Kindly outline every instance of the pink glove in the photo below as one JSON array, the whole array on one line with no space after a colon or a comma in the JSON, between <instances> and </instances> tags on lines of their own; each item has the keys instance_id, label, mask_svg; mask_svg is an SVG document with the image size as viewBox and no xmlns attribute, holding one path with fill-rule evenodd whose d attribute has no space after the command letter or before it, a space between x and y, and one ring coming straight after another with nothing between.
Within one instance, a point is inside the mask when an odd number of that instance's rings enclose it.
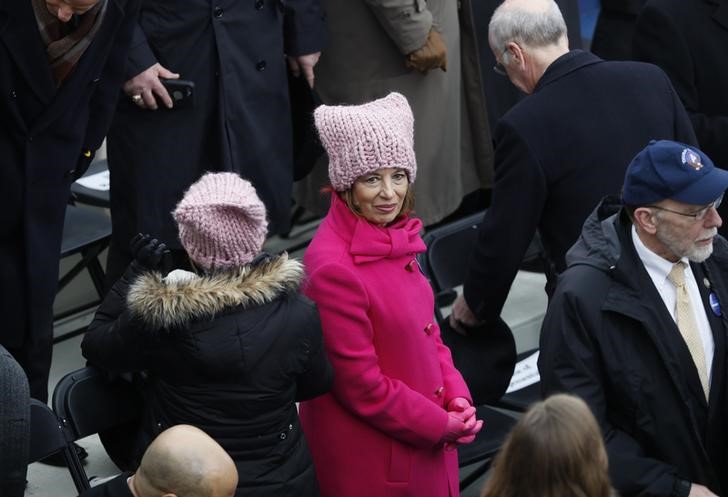
<instances>
[{"instance_id":1,"label":"pink glove","mask_svg":"<svg viewBox=\"0 0 728 497\"><path fill-rule=\"evenodd\" d=\"M475 426L471 424L471 418L473 423L475 420L476 409L472 406L468 400L462 397L457 397L448 402L448 412L459 413L462 417L464 423L468 426Z\"/></svg>"},{"instance_id":2,"label":"pink glove","mask_svg":"<svg viewBox=\"0 0 728 497\"><path fill-rule=\"evenodd\" d=\"M466 444L470 443L474 441L478 432L482 429L483 424L483 420L477 420L471 434L463 436L455 440L455 444L458 445Z\"/></svg>"},{"instance_id":3,"label":"pink glove","mask_svg":"<svg viewBox=\"0 0 728 497\"><path fill-rule=\"evenodd\" d=\"M472 406L468 400L462 397L455 397L448 404L448 414L453 414L459 417L463 420L463 430L455 440L446 440L445 449L450 450L454 449L457 445L471 443L475 438L477 433L482 429L483 421L475 419L476 409Z\"/></svg>"},{"instance_id":4,"label":"pink glove","mask_svg":"<svg viewBox=\"0 0 728 497\"><path fill-rule=\"evenodd\" d=\"M448 412L448 418L445 431L441 438L441 442L453 442L464 435L465 425L462 417L458 413Z\"/></svg>"},{"instance_id":5,"label":"pink glove","mask_svg":"<svg viewBox=\"0 0 728 497\"><path fill-rule=\"evenodd\" d=\"M471 406L471 404L466 398L460 397L455 397L448 403L447 408L448 411L453 411L462 412L467 408Z\"/></svg>"}]
</instances>

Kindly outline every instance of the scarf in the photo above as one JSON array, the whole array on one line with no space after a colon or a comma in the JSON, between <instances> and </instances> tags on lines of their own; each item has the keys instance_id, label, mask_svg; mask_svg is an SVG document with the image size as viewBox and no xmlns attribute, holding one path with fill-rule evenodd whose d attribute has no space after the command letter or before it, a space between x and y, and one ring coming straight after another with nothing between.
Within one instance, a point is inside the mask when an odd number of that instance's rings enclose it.
<instances>
[{"instance_id":1,"label":"scarf","mask_svg":"<svg viewBox=\"0 0 728 497\"><path fill-rule=\"evenodd\" d=\"M71 73L99 30L106 10L107 0L102 0L83 15L77 16L67 23L63 23L48 10L45 0L31 0L42 41L46 47L47 54L53 77L57 87L61 86Z\"/></svg>"}]
</instances>

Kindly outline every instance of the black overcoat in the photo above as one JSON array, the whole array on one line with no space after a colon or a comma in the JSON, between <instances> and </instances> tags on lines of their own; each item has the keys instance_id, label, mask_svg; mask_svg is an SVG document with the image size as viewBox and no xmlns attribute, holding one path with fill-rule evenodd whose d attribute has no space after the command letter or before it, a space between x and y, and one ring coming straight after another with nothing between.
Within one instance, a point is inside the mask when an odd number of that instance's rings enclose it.
<instances>
[{"instance_id":1,"label":"black overcoat","mask_svg":"<svg viewBox=\"0 0 728 497\"><path fill-rule=\"evenodd\" d=\"M538 228L546 251L557 272L565 269L564 255L579 235L583 222L604 195L620 191L626 168L633 157L652 139L670 139L692 144L696 142L690 122L666 75L654 65L634 62L607 62L587 52L573 50L553 62L540 79L533 93L510 110L499 122L495 130L495 183L491 204L479 231L478 241L471 257L470 271L465 284L465 297L471 309L482 319L493 320L498 317L523 256Z\"/></svg>"},{"instance_id":2,"label":"black overcoat","mask_svg":"<svg viewBox=\"0 0 728 497\"><path fill-rule=\"evenodd\" d=\"M110 0L101 28L72 73L60 88L56 88L30 1L0 0L0 197L3 203L0 215L0 312L4 320L0 329L0 343L11 348L21 347L27 334L42 334L50 338L52 322L52 308L58 277L61 236L70 185L83 171L106 134L123 76L123 67L132 34L133 23L140 0Z\"/></svg>"},{"instance_id":3,"label":"black overcoat","mask_svg":"<svg viewBox=\"0 0 728 497\"><path fill-rule=\"evenodd\" d=\"M186 189L206 171L233 171L251 181L267 208L270 234L288 230L291 211L292 179L292 140L285 55L300 55L321 51L325 40L324 23L318 0L144 0L125 76L131 78L157 62L195 84L194 107L184 109L151 111L138 108L126 97L120 99L117 113L108 136L108 152L111 175L111 207L115 244L124 249L137 232L148 233L164 241L172 248L181 248L171 213Z\"/></svg>"},{"instance_id":4,"label":"black overcoat","mask_svg":"<svg viewBox=\"0 0 728 497\"><path fill-rule=\"evenodd\" d=\"M693 124L700 148L721 168L728 169L728 64L725 57L728 52L728 0L650 0L640 14L633 39L633 55L635 59L654 63L661 67L670 78L688 113ZM728 210L719 209L724 218Z\"/></svg>"},{"instance_id":5,"label":"black overcoat","mask_svg":"<svg viewBox=\"0 0 728 497\"><path fill-rule=\"evenodd\" d=\"M728 301L728 243L720 235L714 240L714 254L702 264L691 263L713 333L714 343L710 397L707 403L690 353L677 327L634 248L630 232L631 225L615 199L603 204L586 222L580 239L567 256L569 267L562 275L544 321L540 343L539 368L543 393L568 392L582 397L592 409L604 434L612 482L622 497L668 497L680 495L678 480L685 480L708 486L716 495L725 495L728 476L725 470L728 445L725 417L726 407L726 305ZM712 312L709 302L709 291L714 291L723 308L721 318Z\"/></svg>"},{"instance_id":6,"label":"black overcoat","mask_svg":"<svg viewBox=\"0 0 728 497\"><path fill-rule=\"evenodd\" d=\"M165 429L177 424L191 424L203 430L220 444L235 461L239 476L237 495L241 497L316 497L318 490L312 460L299 421L295 402L309 399L329 391L333 382L333 371L325 352L318 312L313 303L297 291L303 277L303 265L282 255L242 269L200 277L180 270L163 280L158 273L137 273L134 262L102 303L82 342L82 354L94 365L112 371L147 371L149 380L142 431L136 453L138 457L155 436Z\"/></svg>"}]
</instances>

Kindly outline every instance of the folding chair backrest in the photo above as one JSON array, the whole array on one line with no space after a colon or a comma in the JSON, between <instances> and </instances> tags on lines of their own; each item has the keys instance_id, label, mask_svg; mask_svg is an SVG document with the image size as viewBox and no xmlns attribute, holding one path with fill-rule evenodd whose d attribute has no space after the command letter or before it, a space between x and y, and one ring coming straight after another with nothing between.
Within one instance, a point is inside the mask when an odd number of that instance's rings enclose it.
<instances>
[{"instance_id":1,"label":"folding chair backrest","mask_svg":"<svg viewBox=\"0 0 728 497\"><path fill-rule=\"evenodd\" d=\"M426 233L423 239L428 248L420 262L425 272L429 277L436 294L457 286L463 283L467 274L469 262L469 254L477 239L478 229L483 220L484 212L479 212L456 221L436 228Z\"/></svg>"},{"instance_id":2,"label":"folding chair backrest","mask_svg":"<svg viewBox=\"0 0 728 497\"><path fill-rule=\"evenodd\" d=\"M109 380L106 373L90 365L67 374L58 383L53 394L53 407L74 440L107 430L139 418L142 411L141 395L133 384L122 379Z\"/></svg>"},{"instance_id":3,"label":"folding chair backrest","mask_svg":"<svg viewBox=\"0 0 728 497\"><path fill-rule=\"evenodd\" d=\"M71 442L67 438L61 422L54 412L45 404L35 399L30 399L30 415L31 423L29 453L28 462L36 462L48 456L61 452L79 494L90 487L81 463Z\"/></svg>"}]
</instances>

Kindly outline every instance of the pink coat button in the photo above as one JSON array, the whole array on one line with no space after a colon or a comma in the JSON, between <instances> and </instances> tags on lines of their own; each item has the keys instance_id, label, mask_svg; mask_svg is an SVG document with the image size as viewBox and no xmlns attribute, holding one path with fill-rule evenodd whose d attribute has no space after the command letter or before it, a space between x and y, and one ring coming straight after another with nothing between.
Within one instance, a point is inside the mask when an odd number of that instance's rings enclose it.
<instances>
[{"instance_id":1,"label":"pink coat button","mask_svg":"<svg viewBox=\"0 0 728 497\"><path fill-rule=\"evenodd\" d=\"M445 390L444 386L439 386L441 387L437 388L435 392L434 392L437 397L442 397L442 394L443 396Z\"/></svg>"},{"instance_id":2,"label":"pink coat button","mask_svg":"<svg viewBox=\"0 0 728 497\"><path fill-rule=\"evenodd\" d=\"M435 326L431 323L429 323L424 327L424 331L427 335L431 335L433 331L434 327Z\"/></svg>"}]
</instances>

